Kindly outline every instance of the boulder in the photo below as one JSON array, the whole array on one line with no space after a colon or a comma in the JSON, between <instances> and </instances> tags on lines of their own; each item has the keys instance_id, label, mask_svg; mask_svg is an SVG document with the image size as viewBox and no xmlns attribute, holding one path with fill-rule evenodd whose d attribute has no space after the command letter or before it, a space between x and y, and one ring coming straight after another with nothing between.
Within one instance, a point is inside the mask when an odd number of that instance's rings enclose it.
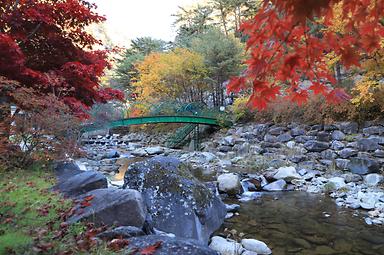
<instances>
[{"instance_id":1,"label":"boulder","mask_svg":"<svg viewBox=\"0 0 384 255\"><path fill-rule=\"evenodd\" d=\"M278 136L277 138L278 142L283 143L287 142L293 139L293 138L289 132L285 132L287 133L284 133Z\"/></svg>"},{"instance_id":2,"label":"boulder","mask_svg":"<svg viewBox=\"0 0 384 255\"><path fill-rule=\"evenodd\" d=\"M352 173L359 174L363 174L374 173L379 171L380 167L379 163L374 159L362 157L358 157L354 158L351 158L349 163L348 163L347 167Z\"/></svg>"},{"instance_id":3,"label":"boulder","mask_svg":"<svg viewBox=\"0 0 384 255\"><path fill-rule=\"evenodd\" d=\"M145 150L148 154L149 155L156 155L161 154L165 151L164 150L163 148L159 146L154 146L156 147L149 147L145 148Z\"/></svg>"},{"instance_id":4,"label":"boulder","mask_svg":"<svg viewBox=\"0 0 384 255\"><path fill-rule=\"evenodd\" d=\"M79 166L74 162L56 162L54 166L54 171L58 181L60 182L64 181L73 176L85 172L81 170L80 170Z\"/></svg>"},{"instance_id":5,"label":"boulder","mask_svg":"<svg viewBox=\"0 0 384 255\"><path fill-rule=\"evenodd\" d=\"M114 150L109 150L107 151L102 155L100 159L105 159L118 158L120 155L118 151Z\"/></svg>"},{"instance_id":6,"label":"boulder","mask_svg":"<svg viewBox=\"0 0 384 255\"><path fill-rule=\"evenodd\" d=\"M348 134L354 134L358 132L358 123L354 122L342 122L337 124L338 127L343 133Z\"/></svg>"},{"instance_id":7,"label":"boulder","mask_svg":"<svg viewBox=\"0 0 384 255\"><path fill-rule=\"evenodd\" d=\"M351 158L349 157L356 156L358 153L358 151L354 149L350 148L347 148L340 150L338 153L339 156L344 159Z\"/></svg>"},{"instance_id":8,"label":"boulder","mask_svg":"<svg viewBox=\"0 0 384 255\"><path fill-rule=\"evenodd\" d=\"M370 127L364 128L363 131L364 134L373 135L383 135L384 133L384 127L382 126L372 126Z\"/></svg>"},{"instance_id":9,"label":"boulder","mask_svg":"<svg viewBox=\"0 0 384 255\"><path fill-rule=\"evenodd\" d=\"M329 183L333 184L336 189L339 189L346 186L345 179L341 177L333 177L329 179L328 178L328 183Z\"/></svg>"},{"instance_id":10,"label":"boulder","mask_svg":"<svg viewBox=\"0 0 384 255\"><path fill-rule=\"evenodd\" d=\"M334 140L336 141L332 141L331 145L331 149L336 150L341 150L345 148L345 146L343 142L338 141Z\"/></svg>"},{"instance_id":11,"label":"boulder","mask_svg":"<svg viewBox=\"0 0 384 255\"><path fill-rule=\"evenodd\" d=\"M227 193L233 195L241 193L242 190L240 180L238 175L231 173L225 173L227 174L223 174L219 175L217 180L218 182L218 187L219 191Z\"/></svg>"},{"instance_id":12,"label":"boulder","mask_svg":"<svg viewBox=\"0 0 384 255\"><path fill-rule=\"evenodd\" d=\"M179 238L177 237L173 238L168 236L160 235L149 235L145 236L135 237L128 239L129 243L126 249L128 252L123 254L131 254L131 250L138 249L140 255L145 253L141 253L142 250L150 246L157 244L159 244L154 253L150 254L159 255L169 255L173 254L182 255L218 255L217 252L190 239Z\"/></svg>"},{"instance_id":13,"label":"boulder","mask_svg":"<svg viewBox=\"0 0 384 255\"><path fill-rule=\"evenodd\" d=\"M247 250L255 252L258 254L267 254L267 255L272 253L271 249L263 242L255 239L242 239L241 243L243 247Z\"/></svg>"},{"instance_id":14,"label":"boulder","mask_svg":"<svg viewBox=\"0 0 384 255\"><path fill-rule=\"evenodd\" d=\"M182 163L177 158L169 157L157 156L148 160L131 164L125 174L123 188L131 188L142 192L143 197L152 221L153 227L165 232L172 233L178 237L182 237L196 239L201 243L206 244L210 235L222 225L226 213L226 209L224 204L216 194L192 175L190 167Z\"/></svg>"},{"instance_id":15,"label":"boulder","mask_svg":"<svg viewBox=\"0 0 384 255\"><path fill-rule=\"evenodd\" d=\"M359 150L364 151L374 151L380 148L379 143L378 145L378 140L375 138L362 138L357 141L357 145L359 149Z\"/></svg>"},{"instance_id":16,"label":"boulder","mask_svg":"<svg viewBox=\"0 0 384 255\"><path fill-rule=\"evenodd\" d=\"M333 140L340 141L344 140L345 136L345 134L339 130L334 130L336 131L333 131L331 135L332 139Z\"/></svg>"},{"instance_id":17,"label":"boulder","mask_svg":"<svg viewBox=\"0 0 384 255\"><path fill-rule=\"evenodd\" d=\"M287 185L287 183L283 180L278 180L276 181L271 183L264 186L263 189L263 190L270 191L281 191L285 189Z\"/></svg>"},{"instance_id":18,"label":"boulder","mask_svg":"<svg viewBox=\"0 0 384 255\"><path fill-rule=\"evenodd\" d=\"M245 250L244 249L241 244L240 244L233 240L228 240L222 237L218 236L215 236L211 238L211 242L209 246L212 249L218 252L222 255L234 255L241 254Z\"/></svg>"},{"instance_id":19,"label":"boulder","mask_svg":"<svg viewBox=\"0 0 384 255\"><path fill-rule=\"evenodd\" d=\"M329 148L330 147L328 142L322 142L315 140L310 140L304 143L304 148L311 152L320 152Z\"/></svg>"},{"instance_id":20,"label":"boulder","mask_svg":"<svg viewBox=\"0 0 384 255\"><path fill-rule=\"evenodd\" d=\"M295 168L296 167L291 166L289 167L279 167L273 178L277 180L282 179L283 179L288 182L289 182L294 179L300 179L302 178L297 172Z\"/></svg>"},{"instance_id":21,"label":"boulder","mask_svg":"<svg viewBox=\"0 0 384 255\"><path fill-rule=\"evenodd\" d=\"M145 235L144 231L140 228L132 226L119 226L121 227L113 228L115 229L105 231L95 236L104 240L109 240L121 238L127 239L128 238Z\"/></svg>"},{"instance_id":22,"label":"boulder","mask_svg":"<svg viewBox=\"0 0 384 255\"><path fill-rule=\"evenodd\" d=\"M296 127L291 130L291 134L293 137L305 135L306 131L302 128L298 127Z\"/></svg>"},{"instance_id":23,"label":"boulder","mask_svg":"<svg viewBox=\"0 0 384 255\"><path fill-rule=\"evenodd\" d=\"M66 197L75 197L86 193L90 191L98 189L107 188L108 185L106 177L102 174L94 171L83 171L80 173L72 176L67 179L61 179L52 189L62 192Z\"/></svg>"},{"instance_id":24,"label":"boulder","mask_svg":"<svg viewBox=\"0 0 384 255\"><path fill-rule=\"evenodd\" d=\"M383 181L383 176L379 174L369 174L365 176L364 177L364 183L369 186L376 186Z\"/></svg>"},{"instance_id":25,"label":"boulder","mask_svg":"<svg viewBox=\"0 0 384 255\"><path fill-rule=\"evenodd\" d=\"M146 219L146 208L142 196L138 191L129 189L121 190L123 189L98 189L89 192L81 196L76 200L80 203L75 208L73 216L69 218L68 222L71 223L84 220L90 220L98 225L119 226L133 226L142 228ZM82 204L85 200L90 205L85 207Z\"/></svg>"}]
</instances>

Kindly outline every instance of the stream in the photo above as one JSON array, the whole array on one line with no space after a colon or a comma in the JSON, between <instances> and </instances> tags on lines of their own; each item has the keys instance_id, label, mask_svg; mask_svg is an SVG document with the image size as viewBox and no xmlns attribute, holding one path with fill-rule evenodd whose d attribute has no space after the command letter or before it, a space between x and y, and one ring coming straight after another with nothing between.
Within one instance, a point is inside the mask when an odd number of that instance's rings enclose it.
<instances>
[{"instance_id":1,"label":"stream","mask_svg":"<svg viewBox=\"0 0 384 255\"><path fill-rule=\"evenodd\" d=\"M365 224L362 215L358 216L355 211L345 208L337 207L334 201L330 197L303 192L288 192L266 193L262 192L256 200L249 201L241 204L239 211L239 215L225 221L221 229L222 233L225 228L237 230L237 234L242 233L246 235L242 238L254 238L265 242L272 249L273 253L278 255L287 254L299 254L303 255L322 254L360 254L375 255L384 254L384 230L379 226L369 226ZM239 203L238 199L224 201L227 203Z\"/></svg>"}]
</instances>

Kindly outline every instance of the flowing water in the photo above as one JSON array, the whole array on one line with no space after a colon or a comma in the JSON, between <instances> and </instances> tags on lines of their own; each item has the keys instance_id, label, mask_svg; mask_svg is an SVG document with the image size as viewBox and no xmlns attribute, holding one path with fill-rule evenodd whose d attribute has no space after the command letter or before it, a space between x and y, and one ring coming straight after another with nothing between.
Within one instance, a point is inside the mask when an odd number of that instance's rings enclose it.
<instances>
[{"instance_id":1,"label":"flowing water","mask_svg":"<svg viewBox=\"0 0 384 255\"><path fill-rule=\"evenodd\" d=\"M384 255L384 226L369 226L365 224L363 215L356 215L355 211L345 208L337 207L334 201L330 197L302 192L282 192L278 193L261 193L261 196L255 200L242 203L239 211L239 215L227 220L220 231L223 233L225 228L236 230L238 235L241 232L245 234L244 238L254 238L266 242L272 250L274 255L293 254L305 255L326 254L353 254ZM239 203L238 200L227 200L226 203Z\"/></svg>"}]
</instances>

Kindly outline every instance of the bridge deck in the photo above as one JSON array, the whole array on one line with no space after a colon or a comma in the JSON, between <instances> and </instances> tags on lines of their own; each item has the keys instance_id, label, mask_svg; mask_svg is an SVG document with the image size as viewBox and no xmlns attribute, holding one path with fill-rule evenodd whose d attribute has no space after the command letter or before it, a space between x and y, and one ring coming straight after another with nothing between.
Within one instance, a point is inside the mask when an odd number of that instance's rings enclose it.
<instances>
[{"instance_id":1,"label":"bridge deck","mask_svg":"<svg viewBox=\"0 0 384 255\"><path fill-rule=\"evenodd\" d=\"M123 119L109 122L107 125L102 126L94 125L90 125L83 128L84 132L87 132L105 128L113 128L122 126L139 125L144 124L167 123L189 123L209 125L219 126L220 125L218 120L214 118L205 117L197 116L186 116L180 115L182 116L153 116L139 117Z\"/></svg>"}]
</instances>

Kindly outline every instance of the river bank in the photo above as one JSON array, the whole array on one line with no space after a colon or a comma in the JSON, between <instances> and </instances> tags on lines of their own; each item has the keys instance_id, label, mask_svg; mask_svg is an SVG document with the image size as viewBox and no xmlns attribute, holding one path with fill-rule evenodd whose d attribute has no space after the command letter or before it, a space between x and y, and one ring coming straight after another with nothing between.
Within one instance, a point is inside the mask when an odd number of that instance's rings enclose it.
<instances>
[{"instance_id":1,"label":"river bank","mask_svg":"<svg viewBox=\"0 0 384 255\"><path fill-rule=\"evenodd\" d=\"M95 170L108 176L109 185L119 187L124 183L123 177L130 164L159 155L177 158L190 166L194 176L217 187L223 199L236 199L241 208L243 203L252 203L260 200L260 192L302 191L332 198L338 207L348 208L354 211L363 224L372 225L382 225L384 221L384 199L382 170L384 159L384 126L380 123L366 123L362 127L351 121L332 125L305 125L293 124L281 126L266 124L255 124L237 125L230 129L218 132L203 143L201 152L169 149L161 146L162 142L166 140L166 136L153 136L142 133L133 133L126 135L113 135L89 137L84 142L84 149L87 153L87 157L76 161L81 168ZM239 216L236 210L227 212L226 221ZM280 199L285 200L283 195Z\"/></svg>"}]
</instances>

